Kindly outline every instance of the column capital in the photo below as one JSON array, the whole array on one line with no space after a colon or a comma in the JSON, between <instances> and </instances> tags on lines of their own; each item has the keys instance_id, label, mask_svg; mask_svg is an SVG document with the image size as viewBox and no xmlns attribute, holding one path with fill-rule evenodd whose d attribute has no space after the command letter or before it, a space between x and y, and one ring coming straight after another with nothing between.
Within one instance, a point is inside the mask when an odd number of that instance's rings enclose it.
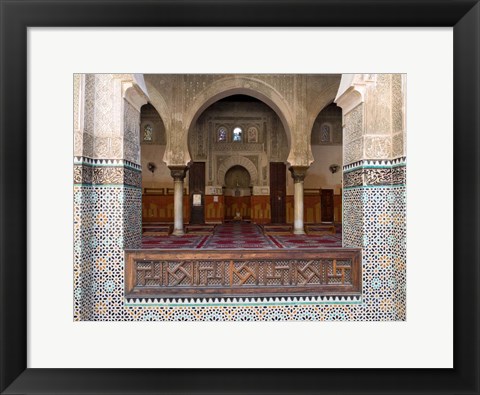
<instances>
[{"instance_id":1,"label":"column capital","mask_svg":"<svg viewBox=\"0 0 480 395\"><path fill-rule=\"evenodd\" d=\"M293 166L289 167L289 171L290 171L295 184L296 183L303 182L306 175L307 169L308 171L309 166Z\"/></svg>"},{"instance_id":2,"label":"column capital","mask_svg":"<svg viewBox=\"0 0 480 395\"><path fill-rule=\"evenodd\" d=\"M176 181L183 181L186 175L186 173L188 170L188 166L184 166L180 165L178 166L168 166L169 170L170 168L171 175L175 182Z\"/></svg>"}]
</instances>

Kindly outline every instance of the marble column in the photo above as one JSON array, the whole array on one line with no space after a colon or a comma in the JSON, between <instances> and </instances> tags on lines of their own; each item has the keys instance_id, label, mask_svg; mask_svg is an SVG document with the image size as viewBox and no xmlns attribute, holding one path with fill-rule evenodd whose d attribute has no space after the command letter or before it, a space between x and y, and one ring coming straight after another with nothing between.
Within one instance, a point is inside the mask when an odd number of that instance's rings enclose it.
<instances>
[{"instance_id":1,"label":"marble column","mask_svg":"<svg viewBox=\"0 0 480 395\"><path fill-rule=\"evenodd\" d=\"M304 227L304 179L306 175L308 168L307 166L291 166L289 169L292 175L294 182L294 227L293 234L305 234Z\"/></svg>"},{"instance_id":2,"label":"marble column","mask_svg":"<svg viewBox=\"0 0 480 395\"><path fill-rule=\"evenodd\" d=\"M171 175L174 180L174 226L173 235L179 236L184 234L183 219L183 201L184 179L186 175L188 168L187 166L169 166L170 172L171 170Z\"/></svg>"}]
</instances>

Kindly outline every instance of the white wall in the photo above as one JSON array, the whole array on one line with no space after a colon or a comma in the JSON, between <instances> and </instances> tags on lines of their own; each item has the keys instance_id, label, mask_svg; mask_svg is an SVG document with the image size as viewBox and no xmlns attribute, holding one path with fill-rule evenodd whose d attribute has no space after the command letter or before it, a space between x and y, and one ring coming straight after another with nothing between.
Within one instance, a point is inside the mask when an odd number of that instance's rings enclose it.
<instances>
[{"instance_id":1,"label":"white wall","mask_svg":"<svg viewBox=\"0 0 480 395\"><path fill-rule=\"evenodd\" d=\"M321 188L330 189L334 189L334 194L339 194L342 180L342 145L333 145L329 146L323 145L312 145L312 150L314 161L311 165L307 173L304 183L304 188L310 189L317 189ZM337 172L333 174L330 172L329 168L331 164L336 164L340 166Z\"/></svg>"}]
</instances>

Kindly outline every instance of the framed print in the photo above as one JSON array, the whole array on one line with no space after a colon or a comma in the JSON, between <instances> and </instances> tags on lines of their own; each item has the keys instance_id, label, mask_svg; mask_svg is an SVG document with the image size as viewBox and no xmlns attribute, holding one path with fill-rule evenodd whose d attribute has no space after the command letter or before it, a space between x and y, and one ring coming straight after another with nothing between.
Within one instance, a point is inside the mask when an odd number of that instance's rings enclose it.
<instances>
[{"instance_id":1,"label":"framed print","mask_svg":"<svg viewBox=\"0 0 480 395\"><path fill-rule=\"evenodd\" d=\"M201 206L201 194L193 194L193 205L196 206Z\"/></svg>"},{"instance_id":2,"label":"framed print","mask_svg":"<svg viewBox=\"0 0 480 395\"><path fill-rule=\"evenodd\" d=\"M287 393L479 393L478 380L478 138L480 5L476 2L390 2L380 5L367 2L165 2L2 2L1 145L1 383L1 393ZM341 217L343 246L352 246L351 271L345 255L332 261L315 249L282 255L280 248L269 258L269 248L223 255L222 245L243 242L237 228L266 230L249 238L249 243L266 242L294 250L294 239L334 238ZM155 248L135 261L144 228L166 236L150 236L149 242L193 243L203 255L195 262L190 249L157 261ZM397 31L402 39L378 42L373 27L423 27ZM396 65L383 68L364 61L376 47ZM169 219L142 226L142 213L159 213ZM191 134L182 134L180 104L193 124ZM132 68L131 52L149 64L144 70ZM205 198L189 201L185 191L206 190ZM59 35L55 26L79 27L77 39L67 31ZM107 68L106 57L125 62L125 69ZM115 28L112 35L82 29L97 26ZM188 93L165 100L167 94L182 85ZM369 27L353 35L336 26ZM123 100L113 101L101 93L111 88ZM299 298L285 292L297 283L302 285ZM425 28L449 28L434 39ZM129 307L123 293L126 286L133 297L140 295ZM331 280L336 293L319 300ZM182 48L182 37L196 45L177 53L174 47ZM89 40L93 38L110 43L100 51ZM401 54L410 54L413 68L404 68ZM307 122L316 133L309 139L301 131ZM410 49L407 37L430 51ZM141 185L142 166L150 178L151 184ZM331 41L314 27L330 27ZM136 147L142 145L153 154L142 158ZM142 190L148 191L149 207L142 207ZM163 31L137 29L150 26L174 27ZM144 37L162 44L156 52ZM189 220L190 235L182 234L185 219ZM405 225L412 234L405 251ZM212 240L212 232L225 232L226 237ZM234 35L228 30L214 31L226 27L241 27ZM428 60L444 73L433 78L434 71ZM350 66L333 68L334 58ZM323 56L301 58L300 51ZM264 68L269 59L281 68ZM231 62L230 70L214 66ZM88 100L77 100L82 89ZM271 260L260 268L258 259ZM161 308L150 303L161 298ZM213 252L200 248L211 243ZM382 110L391 122L382 122ZM287 58L297 61L289 69ZM442 51L439 36L447 43ZM423 211L414 202L422 199ZM266 100L270 107L258 110ZM122 264L127 253L130 265ZM411 142L405 155L406 138Z\"/></svg>"}]
</instances>

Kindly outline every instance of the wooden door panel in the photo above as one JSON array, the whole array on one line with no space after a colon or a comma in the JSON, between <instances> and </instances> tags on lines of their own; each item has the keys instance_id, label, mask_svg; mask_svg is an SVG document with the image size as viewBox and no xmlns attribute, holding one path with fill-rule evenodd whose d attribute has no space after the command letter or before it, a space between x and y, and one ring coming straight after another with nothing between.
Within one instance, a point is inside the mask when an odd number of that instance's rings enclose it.
<instances>
[{"instance_id":1,"label":"wooden door panel","mask_svg":"<svg viewBox=\"0 0 480 395\"><path fill-rule=\"evenodd\" d=\"M271 223L286 223L286 167L284 163L276 163L272 162L270 165L270 193L271 215Z\"/></svg>"},{"instance_id":2,"label":"wooden door panel","mask_svg":"<svg viewBox=\"0 0 480 395\"><path fill-rule=\"evenodd\" d=\"M321 189L321 222L333 222L334 218L334 198L332 189Z\"/></svg>"}]
</instances>

